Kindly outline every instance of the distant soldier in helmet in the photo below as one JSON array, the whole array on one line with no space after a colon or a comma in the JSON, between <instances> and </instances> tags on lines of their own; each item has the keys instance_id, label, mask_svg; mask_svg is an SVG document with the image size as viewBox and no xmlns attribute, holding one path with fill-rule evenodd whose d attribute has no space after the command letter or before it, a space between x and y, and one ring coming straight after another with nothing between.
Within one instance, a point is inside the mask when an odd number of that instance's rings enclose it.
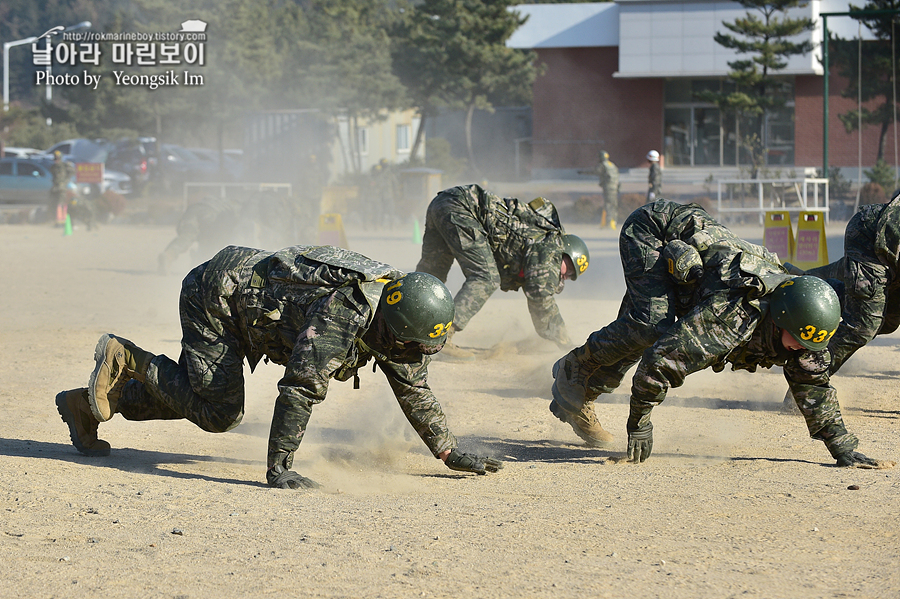
<instances>
[{"instance_id":1,"label":"distant soldier in helmet","mask_svg":"<svg viewBox=\"0 0 900 599\"><path fill-rule=\"evenodd\" d=\"M607 222L611 229L616 229L616 225L618 218L619 192L620 188L618 167L610 160L608 152L604 151L600 151L598 164L594 170L586 171L579 171L579 173L586 174L588 173L597 175L599 179L599 185L603 191L604 201L604 209L606 213Z\"/></svg>"},{"instance_id":2,"label":"distant soldier in helmet","mask_svg":"<svg viewBox=\"0 0 900 599\"><path fill-rule=\"evenodd\" d=\"M589 254L585 243L575 235L566 235L554 206L544 198L537 198L527 203L514 198L502 198L478 185L474 184L451 188L440 192L432 201L427 210L422 251L417 270L429 273L445 282L454 260L458 261L466 280L454 299L456 315L451 333L462 330L498 288L504 291L523 289L535 329L540 336L556 343L561 347L570 347L571 341L553 295L563 290L566 279L576 280L589 267Z\"/></svg>"},{"instance_id":3,"label":"distant soldier in helmet","mask_svg":"<svg viewBox=\"0 0 900 599\"><path fill-rule=\"evenodd\" d=\"M630 415L626 423L629 459L640 463L649 457L653 442L650 415L653 408L664 400L669 387L680 387L687 375L710 367L718 373L730 362L732 369L750 370L781 366L813 438L822 440L840 466L882 467L891 465L855 452L859 440L844 427L834 387L830 387L828 341L840 322L840 304L832 286L814 277L793 277L787 273L773 253L736 237L697 206L659 200L637 210L624 222L619 245L628 288L616 321L591 335L584 345L571 351L554 364L551 411L591 445L599 445L612 439L600 426L590 405L600 394L614 391L630 367L639 363L632 382Z\"/></svg>"},{"instance_id":4,"label":"distant soldier in helmet","mask_svg":"<svg viewBox=\"0 0 900 599\"><path fill-rule=\"evenodd\" d=\"M64 222L64 214L63 209L67 209L68 205L68 201L69 185L75 175L75 168L72 163L63 159L61 152L57 150L53 154L53 162L50 166L51 178L51 187L49 195L49 211L51 219L63 219L58 222Z\"/></svg>"},{"instance_id":5,"label":"distant soldier in helmet","mask_svg":"<svg viewBox=\"0 0 900 599\"><path fill-rule=\"evenodd\" d=\"M181 355L177 362L164 355L155 355L118 336L102 335L95 349L96 364L87 388L60 393L55 401L76 448L85 455L108 455L110 444L97 438L98 426L118 413L128 420L188 419L207 432L225 432L240 424L244 410L243 360L253 369L263 357L286 368L280 383L269 438L266 479L270 486L281 488L314 488L318 484L292 470L293 458L308 425L313 406L325 399L330 379L359 381L357 372L372 358L385 375L405 415L434 456L443 460L450 469L481 474L495 471L503 465L497 460L461 452L441 407L426 382L429 356L441 350L455 315L451 295L441 282L425 273L405 273L351 251L328 246L293 246L274 253L230 245L189 273L183 282L179 308L183 332Z\"/></svg>"},{"instance_id":6,"label":"distant soldier in helmet","mask_svg":"<svg viewBox=\"0 0 900 599\"><path fill-rule=\"evenodd\" d=\"M648 188L647 201L651 202L661 195L661 191L662 177L660 163L660 157L659 152L655 150L650 150L646 156L646 159L649 163Z\"/></svg>"}]
</instances>

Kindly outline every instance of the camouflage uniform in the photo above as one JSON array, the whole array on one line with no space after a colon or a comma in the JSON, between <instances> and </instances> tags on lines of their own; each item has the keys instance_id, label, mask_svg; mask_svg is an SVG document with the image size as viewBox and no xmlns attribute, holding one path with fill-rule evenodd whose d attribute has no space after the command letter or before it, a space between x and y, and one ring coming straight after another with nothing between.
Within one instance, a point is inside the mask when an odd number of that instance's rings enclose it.
<instances>
[{"instance_id":1,"label":"camouflage uniform","mask_svg":"<svg viewBox=\"0 0 900 599\"><path fill-rule=\"evenodd\" d=\"M352 377L358 385L357 371L373 358L385 375L407 419L434 455L458 447L442 409L426 382L428 358L417 348L396 343L376 309L385 282L403 275L389 266L341 248L296 246L273 252L230 246L190 272L184 280L179 304L183 334L181 355L177 363L162 354L151 359L144 384L133 378L126 384L116 409L128 420L175 419L186 418L208 432L224 432L240 424L244 407L243 359L254 369L263 357L287 368L280 382L268 444L268 468L281 464L288 470L310 419L312 407L325 399L330 379L345 381Z\"/></svg>"},{"instance_id":2,"label":"camouflage uniform","mask_svg":"<svg viewBox=\"0 0 900 599\"><path fill-rule=\"evenodd\" d=\"M762 297L753 292L728 291L715 294L699 304L665 333L643 357L633 378L630 412L626 428L631 432L648 425L652 408L664 400L668 388L682 385L687 374L711 367L718 373L730 362L733 370L755 371L757 367L783 366L783 372L812 438L823 441L834 458L855 450L858 444L858 438L846 430L842 419L835 389L829 383L829 368L831 357L827 349L821 352L785 350L781 343L781 332L768 313L768 296L772 290L767 282Z\"/></svg>"},{"instance_id":3,"label":"camouflage uniform","mask_svg":"<svg viewBox=\"0 0 900 599\"><path fill-rule=\"evenodd\" d=\"M611 162L608 157L598 165L599 185L603 188L605 208L608 222L613 222L618 220L619 189L619 174L618 169L615 164Z\"/></svg>"},{"instance_id":4,"label":"camouflage uniform","mask_svg":"<svg viewBox=\"0 0 900 599\"><path fill-rule=\"evenodd\" d=\"M617 388L627 370L640 360L633 380L628 431L648 425L652 408L664 400L668 388L681 386L686 375L712 366L718 373L730 362L733 369L753 370L781 365L813 438L823 440L834 456L854 449L859 441L844 428L834 388L829 383L830 355L826 352L792 352L782 348L779 331L768 314L768 297L780 283L790 278L774 253L738 238L697 205L679 205L663 199L636 210L624 223L619 245L628 288L617 320L589 337L585 345L571 352L580 362L596 369L587 379L588 401ZM697 249L703 264L703 277L693 285L674 284L661 253L666 244L678 238Z\"/></svg>"},{"instance_id":5,"label":"camouflage uniform","mask_svg":"<svg viewBox=\"0 0 900 599\"><path fill-rule=\"evenodd\" d=\"M593 400L601 393L611 393L619 386L624 375L676 320L689 312L700 296L700 286L706 295L722 290L755 288L755 278L746 274L761 269L784 275L775 255L760 246L744 241L714 219L698 204L683 205L661 199L636 210L624 221L620 235L619 248L626 284L626 293L622 301L617 319L602 329L591 334L583 346L572 351L579 359L596 369L589 379L587 401ZM688 284L678 284L669 273L667 262L661 255L666 245L675 240L683 241L697 250L703 263L704 275L701 281Z\"/></svg>"},{"instance_id":6,"label":"camouflage uniform","mask_svg":"<svg viewBox=\"0 0 900 599\"><path fill-rule=\"evenodd\" d=\"M833 278L843 282L845 291L842 309L842 322L829 343L832 359L830 371L833 375L854 352L872 340L875 336L893 333L900 323L900 226L900 194L886 204L864 205L849 221L845 232L844 257L828 265L811 270L807 273L824 279Z\"/></svg>"},{"instance_id":7,"label":"camouflage uniform","mask_svg":"<svg viewBox=\"0 0 900 599\"><path fill-rule=\"evenodd\" d=\"M51 174L52 180L49 201L49 208L53 216L50 218L55 218L55 214L58 207L67 204L66 198L69 182L75 174L75 169L71 162L65 161L60 158L54 160L49 169Z\"/></svg>"},{"instance_id":8,"label":"camouflage uniform","mask_svg":"<svg viewBox=\"0 0 900 599\"><path fill-rule=\"evenodd\" d=\"M659 162L651 162L649 168L648 185L649 183L648 194L648 201L654 201L661 193L662 176Z\"/></svg>"},{"instance_id":9,"label":"camouflage uniform","mask_svg":"<svg viewBox=\"0 0 900 599\"><path fill-rule=\"evenodd\" d=\"M445 282L454 259L458 261L466 280L454 299L456 311L453 328L461 331L497 288L506 291L523 289L535 329L540 336L564 346L571 342L553 295L562 291L561 265L563 257L562 227L553 204L539 198L528 204L512 198L501 198L477 185L466 185L441 191L432 201L427 210L422 254L416 270L431 274Z\"/></svg>"}]
</instances>

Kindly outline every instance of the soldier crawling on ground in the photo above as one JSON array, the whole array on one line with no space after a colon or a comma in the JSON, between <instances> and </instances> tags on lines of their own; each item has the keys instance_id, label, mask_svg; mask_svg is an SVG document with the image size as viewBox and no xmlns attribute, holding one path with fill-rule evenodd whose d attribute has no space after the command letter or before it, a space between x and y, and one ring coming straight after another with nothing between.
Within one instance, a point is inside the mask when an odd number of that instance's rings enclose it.
<instances>
[{"instance_id":1,"label":"soldier crawling on ground","mask_svg":"<svg viewBox=\"0 0 900 599\"><path fill-rule=\"evenodd\" d=\"M651 410L665 399L668 388L681 386L688 374L711 367L718 373L730 363L733 369L755 370L780 365L813 438L823 441L838 465L868 468L891 467L892 463L871 459L855 451L859 440L844 427L835 390L829 383L830 355L827 348L841 318L838 296L827 282L814 277L789 275L775 255L762 247L739 239L696 204L680 205L660 199L637 210L625 220L620 236L620 251L627 287L617 320L590 335L585 343L554 363L551 412L589 444L600 445L613 439L598 421L592 405L600 394L614 392L631 366L638 364L632 385L628 423L628 458L641 463L649 457L653 444Z\"/></svg>"},{"instance_id":2,"label":"soldier crawling on ground","mask_svg":"<svg viewBox=\"0 0 900 599\"><path fill-rule=\"evenodd\" d=\"M454 298L456 316L450 335L462 330L498 288L504 291L523 289L534 327L539 336L554 342L562 348L571 347L571 341L553 295L562 292L567 279L575 280L589 267L589 255L586 244L578 236L565 234L554 206L542 197L526 203L514 198L501 198L477 184L454 187L440 192L432 201L427 210L421 257L416 269L446 281L454 260L458 261L466 280ZM466 352L448 343L447 349L459 356Z\"/></svg>"},{"instance_id":3,"label":"soldier crawling on ground","mask_svg":"<svg viewBox=\"0 0 900 599\"><path fill-rule=\"evenodd\" d=\"M269 437L266 478L269 486L283 488L312 488L320 485L292 470L293 460L309 422L313 406L325 399L330 379L359 382L358 371L372 359L384 373L405 415L433 455L453 470L483 474L497 471L503 464L496 459L461 452L441 407L427 383L428 358L442 349L454 317L453 301L444 284L426 273L405 273L350 251L328 246L293 246L274 253L230 245L190 272L184 279L180 299L183 350L177 362L164 355L154 355L120 336L102 335L95 349L95 366L87 387L58 393L56 407L68 426L73 444L84 455L109 455L111 445L98 438L99 425L118 413L128 420L188 419L207 432L226 432L240 423L244 413L243 359L253 369L263 357L286 368L280 381Z\"/></svg>"},{"instance_id":4,"label":"soldier crawling on ground","mask_svg":"<svg viewBox=\"0 0 900 599\"><path fill-rule=\"evenodd\" d=\"M879 335L886 335L895 332L900 324L900 193L887 203L865 205L850 219L845 229L844 246L844 257L827 265L811 269L806 274L829 280L835 279L842 284L842 321L827 347L832 357L829 373L834 375L852 355ZM793 412L795 403L789 390L785 400L785 409ZM805 274L791 264L785 264L789 271L795 274Z\"/></svg>"}]
</instances>

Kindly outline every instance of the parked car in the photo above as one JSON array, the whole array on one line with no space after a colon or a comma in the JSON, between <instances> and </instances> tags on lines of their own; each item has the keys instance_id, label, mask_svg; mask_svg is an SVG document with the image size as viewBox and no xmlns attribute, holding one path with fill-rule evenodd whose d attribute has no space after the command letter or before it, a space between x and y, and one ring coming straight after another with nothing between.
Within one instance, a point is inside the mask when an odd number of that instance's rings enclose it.
<instances>
[{"instance_id":1,"label":"parked car","mask_svg":"<svg viewBox=\"0 0 900 599\"><path fill-rule=\"evenodd\" d=\"M158 167L158 160L156 146L156 138L150 137L139 137L137 138L124 138L112 143L105 163L107 168L127 174L130 178L133 191L137 194L143 193L147 186L155 177Z\"/></svg>"},{"instance_id":2,"label":"parked car","mask_svg":"<svg viewBox=\"0 0 900 599\"><path fill-rule=\"evenodd\" d=\"M34 158L52 162L56 150L62 154L62 158L73 163L104 163L104 175L103 182L99 187L95 184L79 184L81 193L91 195L100 195L109 189L121 195L131 194L133 190L133 184L130 175L108 166L108 159L114 145L103 139L77 138L58 142Z\"/></svg>"},{"instance_id":3,"label":"parked car","mask_svg":"<svg viewBox=\"0 0 900 599\"><path fill-rule=\"evenodd\" d=\"M3 152L3 158L11 158L15 157L20 158L27 158L43 153L39 150L34 148L15 147L5 146Z\"/></svg>"},{"instance_id":4,"label":"parked car","mask_svg":"<svg viewBox=\"0 0 900 599\"><path fill-rule=\"evenodd\" d=\"M243 167L242 158L242 151L238 150L223 150L222 154L223 162L223 168L219 167L220 159L220 155L217 150L202 148L187 148L192 153L201 159L209 163L218 180L231 181L241 180Z\"/></svg>"},{"instance_id":5,"label":"parked car","mask_svg":"<svg viewBox=\"0 0 900 599\"><path fill-rule=\"evenodd\" d=\"M130 195L133 191L131 178L127 174L110 169L104 169L103 180L99 190L99 195L109 190L124 196ZM84 194L96 194L98 191L95 186L88 184L77 184L82 186L80 191Z\"/></svg>"},{"instance_id":6,"label":"parked car","mask_svg":"<svg viewBox=\"0 0 900 599\"><path fill-rule=\"evenodd\" d=\"M109 154L110 146L109 142L103 139L96 139L79 138L62 141L55 144L43 152L47 158L52 159L55 152L58 151L64 156L69 156L72 162L82 162L105 163Z\"/></svg>"},{"instance_id":7,"label":"parked car","mask_svg":"<svg viewBox=\"0 0 900 599\"><path fill-rule=\"evenodd\" d=\"M186 148L172 144L160 144L159 169L159 179L164 189L169 192L180 193L185 182L205 182L217 180L219 176L217 165L201 158Z\"/></svg>"},{"instance_id":8,"label":"parked car","mask_svg":"<svg viewBox=\"0 0 900 599\"><path fill-rule=\"evenodd\" d=\"M0 162L0 204L34 204L47 205L49 201L49 194L53 183L48 161L40 159L2 158ZM72 182L71 187L74 193L75 188Z\"/></svg>"},{"instance_id":9,"label":"parked car","mask_svg":"<svg viewBox=\"0 0 900 599\"><path fill-rule=\"evenodd\" d=\"M26 159L16 158L8 158L0 159L0 203L11 204L48 204L49 194L52 185L51 160L45 157L35 157ZM71 192L85 195L99 195L109 190L124 196L131 193L130 177L122 173L105 169L102 184L76 184L74 178L69 184ZM72 158L64 156L64 160Z\"/></svg>"}]
</instances>

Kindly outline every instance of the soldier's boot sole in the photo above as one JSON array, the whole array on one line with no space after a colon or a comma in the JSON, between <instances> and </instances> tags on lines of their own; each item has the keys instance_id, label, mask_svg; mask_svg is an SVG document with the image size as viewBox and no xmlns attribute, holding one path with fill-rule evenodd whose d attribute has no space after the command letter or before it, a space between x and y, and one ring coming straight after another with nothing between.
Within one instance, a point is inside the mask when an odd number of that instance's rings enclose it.
<instances>
[{"instance_id":1,"label":"soldier's boot sole","mask_svg":"<svg viewBox=\"0 0 900 599\"><path fill-rule=\"evenodd\" d=\"M97 427L99 423L90 412L85 411L88 407L84 394L85 389L73 390L60 392L56 397L56 403L57 409L63 421L68 426L71 441L76 449L85 456L93 457L106 456L110 455L110 444L97 438Z\"/></svg>"},{"instance_id":2,"label":"soldier's boot sole","mask_svg":"<svg viewBox=\"0 0 900 599\"><path fill-rule=\"evenodd\" d=\"M104 334L99 340L95 348L95 367L89 379L89 404L94 417L100 422L108 421L115 414L118 401L125 383L133 377L125 369L125 346L110 334Z\"/></svg>"},{"instance_id":3,"label":"soldier's boot sole","mask_svg":"<svg viewBox=\"0 0 900 599\"><path fill-rule=\"evenodd\" d=\"M594 413L592 404L586 404L579 413L574 414L566 410L554 400L550 405L550 411L560 420L569 425L578 437L592 447L599 447L607 445L613 441L615 437L601 426Z\"/></svg>"}]
</instances>

